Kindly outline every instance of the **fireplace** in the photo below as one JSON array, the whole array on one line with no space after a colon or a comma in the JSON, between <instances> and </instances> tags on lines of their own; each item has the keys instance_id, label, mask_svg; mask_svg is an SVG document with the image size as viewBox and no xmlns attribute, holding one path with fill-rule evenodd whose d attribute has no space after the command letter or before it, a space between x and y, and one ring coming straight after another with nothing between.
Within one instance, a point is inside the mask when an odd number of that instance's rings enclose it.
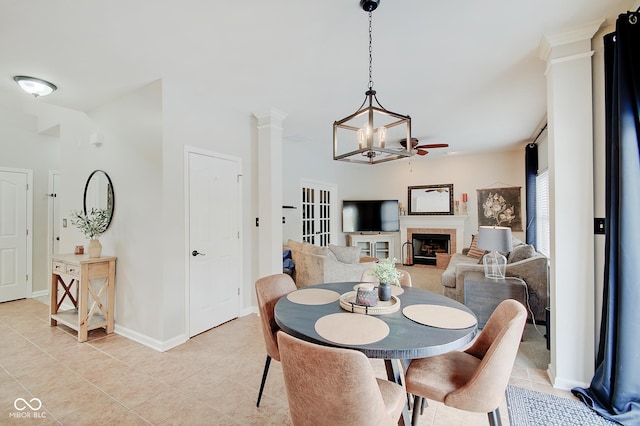
<instances>
[{"instance_id":1,"label":"fireplace","mask_svg":"<svg viewBox=\"0 0 640 426\"><path fill-rule=\"evenodd\" d=\"M412 233L413 257L414 264L436 265L436 254L451 254L451 238L450 234L434 234Z\"/></svg>"}]
</instances>

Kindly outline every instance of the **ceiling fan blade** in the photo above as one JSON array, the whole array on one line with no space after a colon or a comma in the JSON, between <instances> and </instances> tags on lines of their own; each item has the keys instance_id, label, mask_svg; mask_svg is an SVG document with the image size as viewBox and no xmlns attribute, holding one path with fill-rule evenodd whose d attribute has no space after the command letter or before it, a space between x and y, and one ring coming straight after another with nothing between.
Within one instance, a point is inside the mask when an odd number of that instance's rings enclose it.
<instances>
[{"instance_id":1,"label":"ceiling fan blade","mask_svg":"<svg viewBox=\"0 0 640 426\"><path fill-rule=\"evenodd\" d=\"M425 145L421 145L415 146L416 149L431 148L445 148L449 147L449 144L423 144Z\"/></svg>"},{"instance_id":2,"label":"ceiling fan blade","mask_svg":"<svg viewBox=\"0 0 640 426\"><path fill-rule=\"evenodd\" d=\"M423 149L417 149L417 154L423 156L427 155L428 153L429 152Z\"/></svg>"}]
</instances>

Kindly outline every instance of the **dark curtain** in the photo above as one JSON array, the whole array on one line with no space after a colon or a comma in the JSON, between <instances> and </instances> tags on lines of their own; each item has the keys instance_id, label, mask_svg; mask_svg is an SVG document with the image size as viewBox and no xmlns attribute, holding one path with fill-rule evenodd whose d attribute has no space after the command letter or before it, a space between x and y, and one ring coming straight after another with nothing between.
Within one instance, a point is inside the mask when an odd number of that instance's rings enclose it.
<instances>
[{"instance_id":1,"label":"dark curtain","mask_svg":"<svg viewBox=\"0 0 640 426\"><path fill-rule=\"evenodd\" d=\"M604 417L626 425L640 425L640 281L640 220L637 215L640 210L640 123L639 119L640 83L640 16L637 12L620 15L616 23L616 33L605 36L606 162L606 221L604 293L599 347L596 363L596 371L589 388L576 388L572 391L588 405Z\"/></svg>"},{"instance_id":2,"label":"dark curtain","mask_svg":"<svg viewBox=\"0 0 640 426\"><path fill-rule=\"evenodd\" d=\"M538 146L534 143L532 144L528 144L525 150L525 161L526 205L526 243L537 247L536 240L536 179L538 167Z\"/></svg>"}]
</instances>

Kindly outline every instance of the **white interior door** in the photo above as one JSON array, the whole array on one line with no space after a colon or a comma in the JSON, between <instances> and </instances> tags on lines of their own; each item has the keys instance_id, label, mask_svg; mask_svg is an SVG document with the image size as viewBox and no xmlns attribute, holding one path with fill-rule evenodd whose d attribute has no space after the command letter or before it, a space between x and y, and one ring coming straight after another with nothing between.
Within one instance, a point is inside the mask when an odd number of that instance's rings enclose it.
<instances>
[{"instance_id":1,"label":"white interior door","mask_svg":"<svg viewBox=\"0 0 640 426\"><path fill-rule=\"evenodd\" d=\"M239 160L192 152L188 152L189 244L189 335L193 336L238 316L240 307L241 262L240 241L241 194L239 181L240 171L240 164Z\"/></svg>"},{"instance_id":2,"label":"white interior door","mask_svg":"<svg viewBox=\"0 0 640 426\"><path fill-rule=\"evenodd\" d=\"M9 301L27 297L27 262L28 258L27 207L28 174L23 172L4 171L0 170L0 302Z\"/></svg>"}]
</instances>

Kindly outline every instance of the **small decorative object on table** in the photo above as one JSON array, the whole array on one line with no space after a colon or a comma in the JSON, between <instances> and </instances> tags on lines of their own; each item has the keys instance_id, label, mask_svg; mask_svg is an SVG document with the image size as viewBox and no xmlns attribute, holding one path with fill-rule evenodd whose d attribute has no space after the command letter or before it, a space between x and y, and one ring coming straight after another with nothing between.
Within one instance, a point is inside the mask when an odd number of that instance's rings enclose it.
<instances>
[{"instance_id":1,"label":"small decorative object on table","mask_svg":"<svg viewBox=\"0 0 640 426\"><path fill-rule=\"evenodd\" d=\"M98 239L98 237L104 233L109 223L109 214L107 209L98 209L92 208L89 213L85 215L82 211L71 211L71 223L90 240L88 252L90 258L97 258L101 256L102 247Z\"/></svg>"},{"instance_id":2,"label":"small decorative object on table","mask_svg":"<svg viewBox=\"0 0 640 426\"><path fill-rule=\"evenodd\" d=\"M362 306L377 306L378 297L373 284L360 284L357 288L356 300L355 303Z\"/></svg>"},{"instance_id":3,"label":"small decorative object on table","mask_svg":"<svg viewBox=\"0 0 640 426\"><path fill-rule=\"evenodd\" d=\"M399 285L399 278L401 277L401 273L396 268L396 258L387 258L379 261L373 268L373 275L379 280L378 293L378 298L382 301L389 301L391 298L391 284Z\"/></svg>"}]
</instances>

